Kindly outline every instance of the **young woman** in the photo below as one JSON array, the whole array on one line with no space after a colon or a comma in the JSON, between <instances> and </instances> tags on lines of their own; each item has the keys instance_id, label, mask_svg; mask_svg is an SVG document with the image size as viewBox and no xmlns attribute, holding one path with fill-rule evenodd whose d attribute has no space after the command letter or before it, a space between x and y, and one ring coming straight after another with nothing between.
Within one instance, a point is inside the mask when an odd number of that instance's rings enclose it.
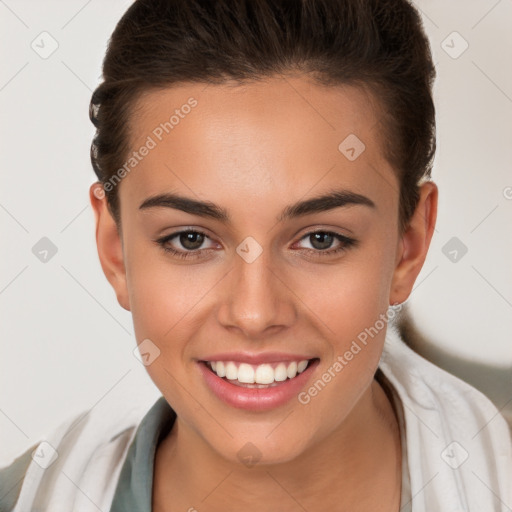
<instances>
[{"instance_id":1,"label":"young woman","mask_svg":"<svg viewBox=\"0 0 512 512\"><path fill-rule=\"evenodd\" d=\"M122 307L131 311L142 362L163 395L151 408L105 418L91 411L62 426L0 473L2 510L219 511L239 510L320 511L505 511L511 508L512 449L506 423L485 395L412 352L388 325L409 295L426 257L436 220L437 187L429 178L435 147L435 123L431 89L435 70L417 11L406 0L137 0L126 12L113 33L104 62L103 81L92 96L90 116L97 129L90 156L99 181L91 186L90 197L96 216L96 239L102 268Z\"/></svg>"}]
</instances>

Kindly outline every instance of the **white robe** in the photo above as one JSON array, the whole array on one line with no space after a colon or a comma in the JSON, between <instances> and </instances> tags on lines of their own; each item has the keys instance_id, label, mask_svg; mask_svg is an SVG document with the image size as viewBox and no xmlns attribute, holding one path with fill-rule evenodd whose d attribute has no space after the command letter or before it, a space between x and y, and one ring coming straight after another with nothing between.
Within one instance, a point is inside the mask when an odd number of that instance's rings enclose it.
<instances>
[{"instance_id":1,"label":"white robe","mask_svg":"<svg viewBox=\"0 0 512 512\"><path fill-rule=\"evenodd\" d=\"M512 442L508 425L490 400L480 392L465 382L434 365L409 348L390 326L379 366L396 391L403 405L407 446L407 453L413 512L512 512ZM15 512L88 512L109 511L122 467L138 426L150 407L146 404L124 411L113 411L109 416L99 406L63 423L41 442L26 472ZM52 461L52 448L57 450L58 457Z\"/></svg>"}]
</instances>

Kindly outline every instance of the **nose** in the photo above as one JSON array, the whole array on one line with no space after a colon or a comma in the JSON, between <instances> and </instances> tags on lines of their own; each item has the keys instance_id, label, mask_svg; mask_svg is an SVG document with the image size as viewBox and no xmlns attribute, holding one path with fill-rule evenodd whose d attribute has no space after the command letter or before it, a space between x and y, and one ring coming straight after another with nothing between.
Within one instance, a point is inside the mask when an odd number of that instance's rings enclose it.
<instances>
[{"instance_id":1,"label":"nose","mask_svg":"<svg viewBox=\"0 0 512 512\"><path fill-rule=\"evenodd\" d=\"M249 262L236 255L234 259L234 266L223 285L222 303L218 311L218 320L223 327L230 330L238 330L246 337L250 339L260 339L276 333L292 325L296 317L296 309L293 303L293 294L286 282L285 274L276 265L272 264L270 251L264 250L254 261Z\"/></svg>"}]
</instances>

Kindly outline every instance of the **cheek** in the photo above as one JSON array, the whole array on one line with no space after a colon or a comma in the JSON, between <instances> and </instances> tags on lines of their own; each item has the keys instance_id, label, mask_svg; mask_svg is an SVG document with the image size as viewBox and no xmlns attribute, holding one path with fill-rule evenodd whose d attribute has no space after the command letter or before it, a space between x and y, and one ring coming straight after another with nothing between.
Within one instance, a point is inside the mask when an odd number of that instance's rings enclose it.
<instances>
[{"instance_id":1,"label":"cheek","mask_svg":"<svg viewBox=\"0 0 512 512\"><path fill-rule=\"evenodd\" d=\"M157 260L146 259L134 260L128 281L132 313L137 339L141 336L148 337L152 336L164 343L183 328L194 314L194 306L199 303L205 294L205 290L210 279L206 276L201 280L202 273L197 266L176 266Z\"/></svg>"},{"instance_id":2,"label":"cheek","mask_svg":"<svg viewBox=\"0 0 512 512\"><path fill-rule=\"evenodd\" d=\"M159 248L153 247L153 243L141 238L137 240L128 233L125 238L125 253L127 284L136 337L138 341L145 338L163 340L165 336L178 320L185 315L194 294L194 287L186 286L179 270L175 271L170 264L166 264L165 257Z\"/></svg>"},{"instance_id":3,"label":"cheek","mask_svg":"<svg viewBox=\"0 0 512 512\"><path fill-rule=\"evenodd\" d=\"M357 335L359 331L373 324L378 319L380 314L386 312L388 307L389 293L393 272L393 256L388 249L389 245L381 243L373 243L371 247L364 248L347 255L345 259L336 264L317 269L309 274L305 272L301 278L301 282L296 284L300 287L299 295L333 332L331 336L340 336L345 339L350 336Z\"/></svg>"},{"instance_id":4,"label":"cheek","mask_svg":"<svg viewBox=\"0 0 512 512\"><path fill-rule=\"evenodd\" d=\"M195 326L199 324L197 317L199 309L197 305L204 296L204 289L197 286L200 282L197 277L191 278L185 266L174 266L153 256L137 257L137 250L132 255L128 284L135 336L138 344L147 339L156 345L158 356L146 368L147 373L159 389L175 404L179 400L181 387L179 383L183 381L186 370L183 366L184 361L189 361L190 348L187 343Z\"/></svg>"},{"instance_id":5,"label":"cheek","mask_svg":"<svg viewBox=\"0 0 512 512\"><path fill-rule=\"evenodd\" d=\"M329 346L316 382L300 398L310 403L311 415L323 415L326 408L330 408L330 415L323 428L327 431L344 420L344 415L351 410L358 399L371 383L380 359L386 331L389 290L392 274L392 256L389 252L385 243L375 243L371 250L361 251L357 258L347 259L344 263L310 277L310 290L316 291L307 293L305 286L297 295L307 297L307 304L315 313L319 320L317 324ZM331 404L336 404L334 410Z\"/></svg>"}]
</instances>

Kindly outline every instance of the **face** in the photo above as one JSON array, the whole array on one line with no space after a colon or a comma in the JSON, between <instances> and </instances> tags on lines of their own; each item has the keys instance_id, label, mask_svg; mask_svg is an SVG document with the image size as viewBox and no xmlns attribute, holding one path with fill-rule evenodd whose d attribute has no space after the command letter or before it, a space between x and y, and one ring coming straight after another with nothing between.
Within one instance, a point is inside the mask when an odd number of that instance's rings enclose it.
<instances>
[{"instance_id":1,"label":"face","mask_svg":"<svg viewBox=\"0 0 512 512\"><path fill-rule=\"evenodd\" d=\"M232 461L238 461L241 448L249 442L258 449L263 464L290 461L324 439L342 431L359 400L368 393L382 350L385 334L382 322L390 304L406 300L425 256L434 219L431 207L419 215L416 229L402 235L398 229L399 185L396 174L384 157L379 119L370 96L352 87L324 88L303 77L275 78L242 86L191 84L149 93L140 98L132 118L131 148L139 154L118 186L123 237L118 237L111 217L106 214L105 201L92 198L98 217L98 245L104 271L114 287L121 305L132 312L137 343L145 342L149 353L147 371L186 427L215 452ZM259 390L221 383L236 391L216 392L215 376L201 361L241 359L270 354L270 361L313 360L305 371L257 394ZM372 334L363 345L364 331L373 327Z\"/></svg>"}]
</instances>

